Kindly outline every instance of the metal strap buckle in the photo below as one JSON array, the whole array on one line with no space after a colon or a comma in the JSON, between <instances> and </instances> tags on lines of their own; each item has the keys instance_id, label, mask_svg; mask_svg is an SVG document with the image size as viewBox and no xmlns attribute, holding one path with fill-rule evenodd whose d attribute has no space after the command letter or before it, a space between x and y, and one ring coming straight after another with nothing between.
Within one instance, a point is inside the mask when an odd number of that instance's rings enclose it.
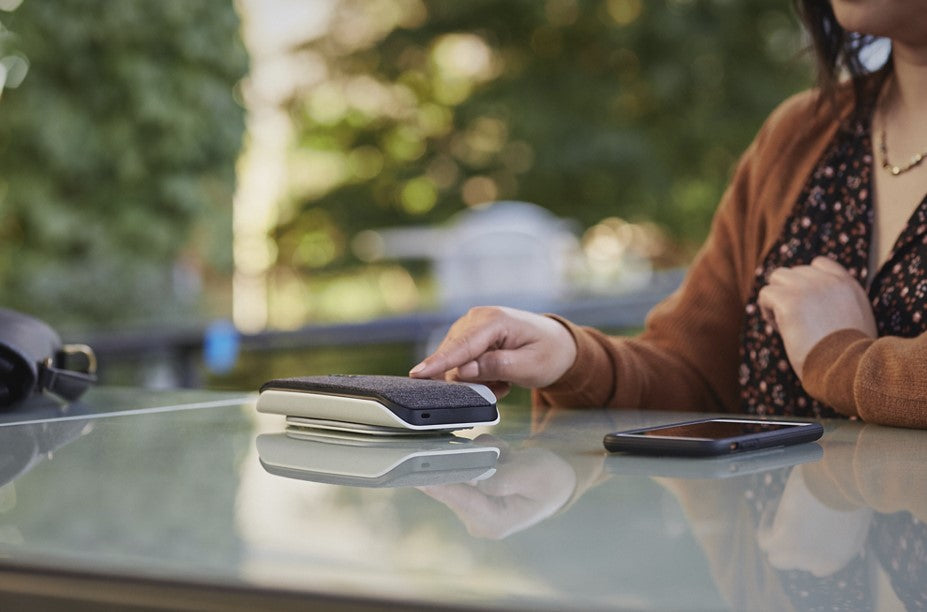
<instances>
[{"instance_id":1,"label":"metal strap buckle","mask_svg":"<svg viewBox=\"0 0 927 612\"><path fill-rule=\"evenodd\" d=\"M92 348L85 344L65 344L60 348L59 352L66 360L78 355L83 356L86 363L86 367L80 371L90 375L95 375L97 368L97 361L96 356Z\"/></svg>"}]
</instances>

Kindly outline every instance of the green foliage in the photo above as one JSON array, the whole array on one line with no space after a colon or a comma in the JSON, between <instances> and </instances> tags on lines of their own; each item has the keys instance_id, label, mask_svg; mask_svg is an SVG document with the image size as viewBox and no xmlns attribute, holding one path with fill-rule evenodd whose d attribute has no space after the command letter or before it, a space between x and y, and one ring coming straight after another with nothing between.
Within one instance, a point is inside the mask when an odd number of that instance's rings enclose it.
<instances>
[{"instance_id":1,"label":"green foliage","mask_svg":"<svg viewBox=\"0 0 927 612\"><path fill-rule=\"evenodd\" d=\"M586 227L612 215L660 222L688 249L701 242L734 163L770 110L781 100L811 83L809 63L799 57L801 35L787 3L776 0L733 2L726 0L491 0L445 1L345 0L329 33L304 49L327 61L329 79L291 100L289 109L299 129L289 207L278 228L279 265L303 272L352 264L349 239L362 228L440 222L472 203L494 199L517 199L535 202ZM300 256L301 237L328 226L328 257L309 259Z\"/></svg>"},{"instance_id":2,"label":"green foliage","mask_svg":"<svg viewBox=\"0 0 927 612\"><path fill-rule=\"evenodd\" d=\"M206 0L124 1L87 0L25 1L4 23L17 37L17 47L29 60L30 70L18 89L4 91L0 107L0 276L4 305L25 310L63 325L111 325L134 320L183 318L196 312L201 298L195 288L183 290L182 270L194 270L191 279L217 271L227 275L231 267L231 202L236 162L244 126L242 107L233 99L233 88L247 70L247 58L239 36L239 22L232 3Z\"/></svg>"}]
</instances>

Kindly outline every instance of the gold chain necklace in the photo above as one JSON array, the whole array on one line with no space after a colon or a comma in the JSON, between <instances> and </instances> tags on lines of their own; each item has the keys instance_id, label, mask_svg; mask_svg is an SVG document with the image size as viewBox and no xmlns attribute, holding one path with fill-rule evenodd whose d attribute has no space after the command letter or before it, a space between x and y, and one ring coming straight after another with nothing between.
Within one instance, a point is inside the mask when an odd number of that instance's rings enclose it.
<instances>
[{"instance_id":1,"label":"gold chain necklace","mask_svg":"<svg viewBox=\"0 0 927 612\"><path fill-rule=\"evenodd\" d=\"M881 160L881 167L886 170L894 177L896 177L907 172L920 165L927 157L927 150L912 156L906 164L900 166L891 163L888 158L886 131L885 127L887 123L887 115L884 105L884 97L887 95L886 90L895 84L892 80L884 88L880 98L883 103L881 115L882 119L882 124L880 132L879 148Z\"/></svg>"},{"instance_id":2,"label":"gold chain necklace","mask_svg":"<svg viewBox=\"0 0 927 612\"><path fill-rule=\"evenodd\" d=\"M898 176L920 165L927 156L927 151L913 155L905 165L900 166L892 164L889 160L886 141L886 132L883 126L880 133L880 140L879 145L881 160L881 167L889 172L893 176Z\"/></svg>"}]
</instances>

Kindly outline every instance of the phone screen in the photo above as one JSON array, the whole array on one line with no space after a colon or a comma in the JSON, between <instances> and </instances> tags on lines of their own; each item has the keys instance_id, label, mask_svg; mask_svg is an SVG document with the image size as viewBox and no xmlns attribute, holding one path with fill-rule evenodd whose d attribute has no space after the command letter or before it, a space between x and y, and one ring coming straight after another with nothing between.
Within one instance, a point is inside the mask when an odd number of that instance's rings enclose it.
<instances>
[{"instance_id":1,"label":"phone screen","mask_svg":"<svg viewBox=\"0 0 927 612\"><path fill-rule=\"evenodd\" d=\"M692 438L713 440L730 438L745 435L793 428L800 425L772 422L711 420L693 423L656 428L635 433L635 435L663 438L667 437L676 438Z\"/></svg>"}]
</instances>

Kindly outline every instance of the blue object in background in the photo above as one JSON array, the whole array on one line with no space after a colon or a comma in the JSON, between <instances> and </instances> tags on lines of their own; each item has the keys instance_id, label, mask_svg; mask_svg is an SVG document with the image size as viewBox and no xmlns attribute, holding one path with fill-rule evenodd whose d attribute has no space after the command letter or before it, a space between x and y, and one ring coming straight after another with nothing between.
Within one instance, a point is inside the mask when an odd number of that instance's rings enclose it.
<instances>
[{"instance_id":1,"label":"blue object in background","mask_svg":"<svg viewBox=\"0 0 927 612\"><path fill-rule=\"evenodd\" d=\"M212 323L205 329L203 352L204 362L211 373L222 374L231 371L237 362L240 346L240 337L238 331L230 321L220 320Z\"/></svg>"}]
</instances>

